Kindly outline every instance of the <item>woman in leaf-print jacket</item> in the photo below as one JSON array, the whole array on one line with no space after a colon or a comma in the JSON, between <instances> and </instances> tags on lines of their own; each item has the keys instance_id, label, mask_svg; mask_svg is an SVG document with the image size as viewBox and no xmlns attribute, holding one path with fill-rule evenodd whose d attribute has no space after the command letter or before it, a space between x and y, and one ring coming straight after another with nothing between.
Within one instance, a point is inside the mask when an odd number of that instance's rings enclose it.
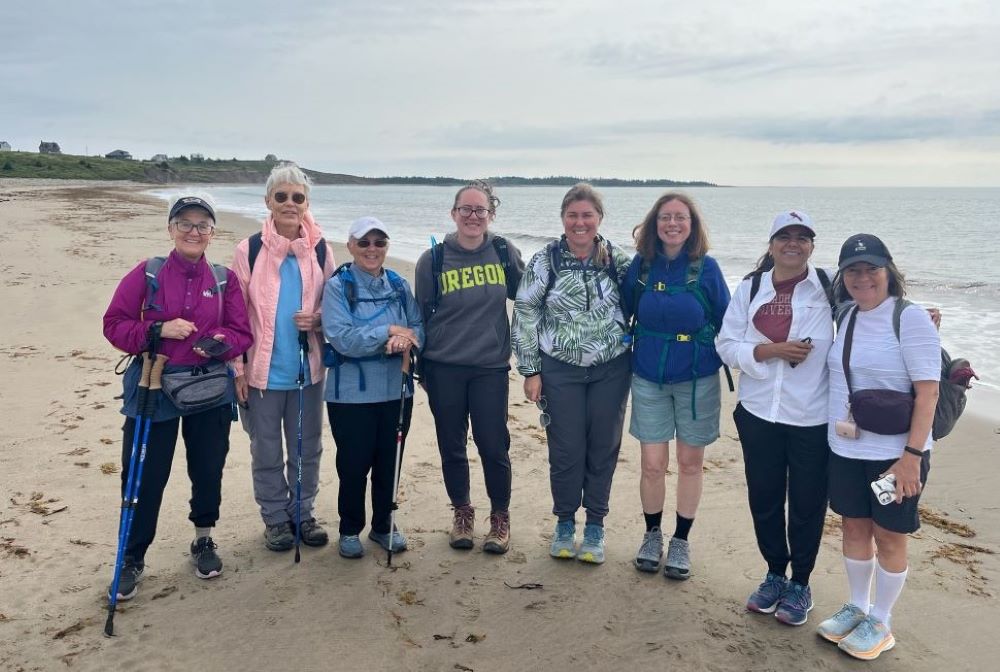
<instances>
[{"instance_id":1,"label":"woman in leaf-print jacket","mask_svg":"<svg viewBox=\"0 0 1000 672\"><path fill-rule=\"evenodd\" d=\"M604 562L604 518L607 514L610 489L618 455L630 379L626 315L622 313L619 286L629 264L629 256L597 234L604 212L600 195L588 184L577 184L563 198L561 210L564 235L536 254L527 266L515 302L512 340L527 399L537 403L542 411L541 422L546 427L550 467L550 481L557 524L550 552L556 558L574 558L598 564ZM576 549L575 514L582 504L587 513L582 545Z\"/></svg>"}]
</instances>

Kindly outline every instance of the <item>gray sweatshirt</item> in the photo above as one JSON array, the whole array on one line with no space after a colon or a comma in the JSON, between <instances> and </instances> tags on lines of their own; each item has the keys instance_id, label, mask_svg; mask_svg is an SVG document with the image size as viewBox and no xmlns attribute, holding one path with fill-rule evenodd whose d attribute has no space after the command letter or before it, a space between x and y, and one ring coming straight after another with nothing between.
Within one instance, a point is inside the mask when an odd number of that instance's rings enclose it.
<instances>
[{"instance_id":1,"label":"gray sweatshirt","mask_svg":"<svg viewBox=\"0 0 1000 672\"><path fill-rule=\"evenodd\" d=\"M493 244L494 234L488 233L482 246L474 250L463 249L457 242L457 233L447 234L443 246L442 272L438 280L437 311L431 316L431 307L434 302L432 249L423 253L417 263L415 275L415 294L424 316L426 340L422 356L439 363L490 368L508 368L511 354L510 331L506 300L514 299L516 293L508 295L505 271ZM516 274L515 280L519 283L524 267L519 250L508 240L507 245L512 273Z\"/></svg>"}]
</instances>

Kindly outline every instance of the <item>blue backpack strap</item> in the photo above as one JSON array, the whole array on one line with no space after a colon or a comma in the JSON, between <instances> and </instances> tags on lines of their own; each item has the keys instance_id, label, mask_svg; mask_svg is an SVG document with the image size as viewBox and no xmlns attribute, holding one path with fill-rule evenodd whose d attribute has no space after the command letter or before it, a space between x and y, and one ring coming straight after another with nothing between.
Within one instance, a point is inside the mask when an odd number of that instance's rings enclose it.
<instances>
[{"instance_id":1,"label":"blue backpack strap","mask_svg":"<svg viewBox=\"0 0 1000 672\"><path fill-rule=\"evenodd\" d=\"M395 292L405 317L407 302L407 294L406 287L402 278L395 272L390 269L386 268L385 271L391 286Z\"/></svg>"},{"instance_id":2,"label":"blue backpack strap","mask_svg":"<svg viewBox=\"0 0 1000 672\"><path fill-rule=\"evenodd\" d=\"M166 261L166 257L160 256L147 259L145 266L146 294L144 303L140 311L140 316L149 310L162 311L162 307L153 302L156 294L159 290L158 275Z\"/></svg>"},{"instance_id":3,"label":"blue backpack strap","mask_svg":"<svg viewBox=\"0 0 1000 672\"><path fill-rule=\"evenodd\" d=\"M346 262L337 267L331 277L332 278L342 274L342 282L344 289L344 294L347 301L350 312L354 313L357 302L357 293L355 281L351 267L351 262Z\"/></svg>"},{"instance_id":4,"label":"blue backpack strap","mask_svg":"<svg viewBox=\"0 0 1000 672\"><path fill-rule=\"evenodd\" d=\"M441 279L440 277L443 272L443 264L444 244L435 242L437 241L432 235L431 240L431 262L432 290L431 299L428 305L428 312L429 318L435 314L439 306L441 293Z\"/></svg>"}]
</instances>

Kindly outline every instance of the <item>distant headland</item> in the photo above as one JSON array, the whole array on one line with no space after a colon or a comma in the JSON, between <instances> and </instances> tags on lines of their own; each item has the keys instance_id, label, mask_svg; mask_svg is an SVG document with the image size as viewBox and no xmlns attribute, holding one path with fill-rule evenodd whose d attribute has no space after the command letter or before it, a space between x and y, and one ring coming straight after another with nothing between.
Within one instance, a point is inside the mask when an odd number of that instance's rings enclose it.
<instances>
[{"instance_id":1,"label":"distant headland","mask_svg":"<svg viewBox=\"0 0 1000 672\"><path fill-rule=\"evenodd\" d=\"M154 184L189 183L243 184L263 184L274 166L284 161L271 154L263 160L253 160L206 158L199 154L169 157L160 153L148 160L136 160L125 150L115 150L101 157L62 154L56 143L42 143L40 152L25 152L3 149L4 143L0 143L0 178L31 178L81 180L118 180ZM500 176L487 178L490 183L499 186L569 186L584 180L601 187L715 187L720 185L702 181L679 181L663 179L584 178L568 176L529 177ZM317 185L403 185L454 186L469 183L468 179L441 176L433 177L406 176L370 177L324 172L302 168Z\"/></svg>"}]
</instances>

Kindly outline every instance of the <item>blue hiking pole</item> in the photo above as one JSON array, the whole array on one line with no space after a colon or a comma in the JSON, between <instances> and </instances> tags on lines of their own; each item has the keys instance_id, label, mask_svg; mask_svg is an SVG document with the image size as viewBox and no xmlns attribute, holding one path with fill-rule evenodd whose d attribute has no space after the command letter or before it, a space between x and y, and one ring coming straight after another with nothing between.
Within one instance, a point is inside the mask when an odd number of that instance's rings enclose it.
<instances>
[{"instance_id":1,"label":"blue hiking pole","mask_svg":"<svg viewBox=\"0 0 1000 672\"><path fill-rule=\"evenodd\" d=\"M167 357L163 355L156 355L155 364L148 353L143 353L143 365L138 387L137 410L133 432L133 443L129 463L129 471L123 496L119 528L118 546L112 583L109 592L108 615L103 633L108 637L114 636L113 621L118 599L118 590L133 519L137 503L149 434L156 403L156 397L160 387L160 379Z\"/></svg>"},{"instance_id":2,"label":"blue hiking pole","mask_svg":"<svg viewBox=\"0 0 1000 672\"><path fill-rule=\"evenodd\" d=\"M305 377L305 356L308 349L307 332L299 331L300 356L298 380L297 452L296 506L295 539L295 550L294 563L300 563L301 523L301 496L302 474L302 437Z\"/></svg>"}]
</instances>

